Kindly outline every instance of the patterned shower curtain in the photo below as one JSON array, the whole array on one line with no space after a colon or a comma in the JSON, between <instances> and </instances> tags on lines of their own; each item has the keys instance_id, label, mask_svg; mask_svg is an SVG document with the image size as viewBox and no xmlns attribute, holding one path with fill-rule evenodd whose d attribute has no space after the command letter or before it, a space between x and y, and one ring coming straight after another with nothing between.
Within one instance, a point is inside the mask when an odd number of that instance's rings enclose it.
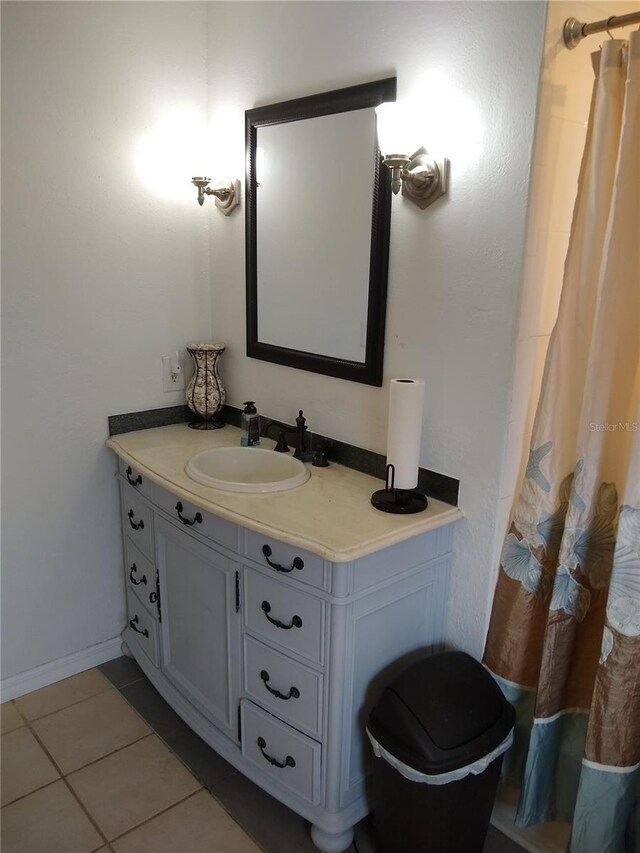
<instances>
[{"instance_id":1,"label":"patterned shower curtain","mask_svg":"<svg viewBox=\"0 0 640 853\"><path fill-rule=\"evenodd\" d=\"M596 77L557 322L550 341L524 482L513 509L512 520L504 544L484 660L517 710L516 741L506 763L507 778L522 788L516 821L523 826L551 820L572 821L571 853L634 853L640 850L640 32L633 33L629 42L608 40L594 60Z\"/></svg>"}]
</instances>

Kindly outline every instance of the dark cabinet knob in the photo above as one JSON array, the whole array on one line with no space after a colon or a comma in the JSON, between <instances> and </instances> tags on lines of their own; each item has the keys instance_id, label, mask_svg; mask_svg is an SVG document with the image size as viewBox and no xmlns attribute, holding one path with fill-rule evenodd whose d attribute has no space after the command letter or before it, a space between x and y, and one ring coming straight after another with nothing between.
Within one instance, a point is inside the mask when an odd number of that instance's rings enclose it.
<instances>
[{"instance_id":1,"label":"dark cabinet knob","mask_svg":"<svg viewBox=\"0 0 640 853\"><path fill-rule=\"evenodd\" d=\"M284 694L269 685L270 674L265 670L261 670L260 677L269 693L278 698L286 701L292 698L296 699L300 698L300 691L294 686L290 687L288 694Z\"/></svg>"},{"instance_id":2,"label":"dark cabinet knob","mask_svg":"<svg viewBox=\"0 0 640 853\"><path fill-rule=\"evenodd\" d=\"M138 522L134 522L134 512L131 508L127 514L130 525L133 530L144 530L144 522L142 519Z\"/></svg>"},{"instance_id":3,"label":"dark cabinet knob","mask_svg":"<svg viewBox=\"0 0 640 853\"><path fill-rule=\"evenodd\" d=\"M134 585L147 584L147 579L145 574L139 579L136 578L135 575L137 571L137 567L135 563L133 563L130 568L129 575L130 582Z\"/></svg>"},{"instance_id":4,"label":"dark cabinet knob","mask_svg":"<svg viewBox=\"0 0 640 853\"><path fill-rule=\"evenodd\" d=\"M279 572L289 573L296 569L301 571L304 567L304 561L298 556L294 557L291 566L287 568L279 564L273 562L269 559L272 553L271 547L267 544L262 547L262 552L268 565Z\"/></svg>"},{"instance_id":5,"label":"dark cabinet knob","mask_svg":"<svg viewBox=\"0 0 640 853\"><path fill-rule=\"evenodd\" d=\"M275 758L267 753L265 752L266 742L263 737L258 737L257 744L264 758L272 765L279 768L291 767L294 768L297 764L292 756L287 755L284 761L280 762Z\"/></svg>"},{"instance_id":6,"label":"dark cabinet knob","mask_svg":"<svg viewBox=\"0 0 640 853\"><path fill-rule=\"evenodd\" d=\"M182 513L184 509L182 502L178 501L175 508L179 519L184 525L191 526L202 523L203 518L200 512L196 512L194 516L191 520L183 516Z\"/></svg>"},{"instance_id":7,"label":"dark cabinet knob","mask_svg":"<svg viewBox=\"0 0 640 853\"><path fill-rule=\"evenodd\" d=\"M149 637L149 633L148 629L141 630L137 626L139 622L139 618L136 614L129 622L130 627L135 631L140 634L147 638Z\"/></svg>"},{"instance_id":8,"label":"dark cabinet knob","mask_svg":"<svg viewBox=\"0 0 640 853\"><path fill-rule=\"evenodd\" d=\"M133 472L131 466L128 466L126 470L126 477L128 481L132 486L136 487L142 484L142 479L141 474L134 478L132 477Z\"/></svg>"},{"instance_id":9,"label":"dark cabinet knob","mask_svg":"<svg viewBox=\"0 0 640 853\"><path fill-rule=\"evenodd\" d=\"M261 608L270 623L277 627L285 630L289 630L294 627L299 628L303 625L302 619L298 615L294 615L290 623L286 624L269 616L272 607L268 601L262 601Z\"/></svg>"}]
</instances>

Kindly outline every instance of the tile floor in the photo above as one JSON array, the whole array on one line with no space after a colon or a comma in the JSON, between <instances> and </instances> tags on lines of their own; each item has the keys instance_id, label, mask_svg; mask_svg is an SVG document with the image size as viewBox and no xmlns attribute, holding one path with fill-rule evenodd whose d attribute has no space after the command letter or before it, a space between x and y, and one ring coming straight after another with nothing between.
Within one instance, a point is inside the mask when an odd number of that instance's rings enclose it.
<instances>
[{"instance_id":1,"label":"tile floor","mask_svg":"<svg viewBox=\"0 0 640 853\"><path fill-rule=\"evenodd\" d=\"M208 747L165 703L132 660L121 658L1 705L2 738L1 853L204 853L318 853L310 841L306 822L258 788ZM484 853L523 853L520 847L491 827Z\"/></svg>"},{"instance_id":2,"label":"tile floor","mask_svg":"<svg viewBox=\"0 0 640 853\"><path fill-rule=\"evenodd\" d=\"M210 853L257 853L260 849L123 696L111 680L96 668L2 705L2 841L2 853L107 853ZM126 665L120 668L140 680L140 670Z\"/></svg>"}]
</instances>

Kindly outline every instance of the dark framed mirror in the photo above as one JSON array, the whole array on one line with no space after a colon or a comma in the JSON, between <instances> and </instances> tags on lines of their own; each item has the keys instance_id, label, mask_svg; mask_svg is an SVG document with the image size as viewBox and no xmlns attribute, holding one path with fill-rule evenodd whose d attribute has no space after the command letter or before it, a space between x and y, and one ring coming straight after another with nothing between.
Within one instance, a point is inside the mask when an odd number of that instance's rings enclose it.
<instances>
[{"instance_id":1,"label":"dark framed mirror","mask_svg":"<svg viewBox=\"0 0 640 853\"><path fill-rule=\"evenodd\" d=\"M390 179L382 163L376 135L375 106L396 99L396 77L251 109L245 113L247 170L246 179L246 296L247 356L370 385L382 385L391 201Z\"/></svg>"}]
</instances>

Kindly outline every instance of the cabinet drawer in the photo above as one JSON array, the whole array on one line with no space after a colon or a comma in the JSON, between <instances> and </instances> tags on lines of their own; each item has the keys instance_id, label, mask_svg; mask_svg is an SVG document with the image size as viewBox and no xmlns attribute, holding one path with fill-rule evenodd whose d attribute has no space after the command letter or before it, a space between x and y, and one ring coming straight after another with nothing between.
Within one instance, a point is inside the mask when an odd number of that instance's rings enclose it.
<instances>
[{"instance_id":1,"label":"cabinet drawer","mask_svg":"<svg viewBox=\"0 0 640 853\"><path fill-rule=\"evenodd\" d=\"M313 804L319 804L320 797L321 744L296 731L260 709L247 700L241 702L242 726L242 754L253 764L278 784L292 791L298 796Z\"/></svg>"},{"instance_id":2,"label":"cabinet drawer","mask_svg":"<svg viewBox=\"0 0 640 853\"><path fill-rule=\"evenodd\" d=\"M324 601L251 570L245 570L245 624L254 633L266 639L270 644L275 643L287 651L293 651L312 661L321 663L323 654L324 617Z\"/></svg>"},{"instance_id":3,"label":"cabinet drawer","mask_svg":"<svg viewBox=\"0 0 640 853\"><path fill-rule=\"evenodd\" d=\"M119 458L119 473L122 478L131 488L147 497L148 499L153 500L154 494L154 484L144 475L133 466Z\"/></svg>"},{"instance_id":4,"label":"cabinet drawer","mask_svg":"<svg viewBox=\"0 0 640 853\"><path fill-rule=\"evenodd\" d=\"M153 561L154 557L153 540L153 513L142 497L137 494L131 487L121 484L122 504L122 522L124 532L129 538L149 560Z\"/></svg>"},{"instance_id":5,"label":"cabinet drawer","mask_svg":"<svg viewBox=\"0 0 640 853\"><path fill-rule=\"evenodd\" d=\"M155 666L159 666L157 625L154 619L148 612L134 593L128 587L127 592L127 606L128 616L127 625L128 629L127 636L127 643L133 642L145 653Z\"/></svg>"},{"instance_id":6,"label":"cabinet drawer","mask_svg":"<svg viewBox=\"0 0 640 853\"><path fill-rule=\"evenodd\" d=\"M136 595L151 615L157 618L157 606L156 571L154 565L145 557L127 535L125 541L125 576L128 589Z\"/></svg>"},{"instance_id":7,"label":"cabinet drawer","mask_svg":"<svg viewBox=\"0 0 640 853\"><path fill-rule=\"evenodd\" d=\"M283 543L252 531L246 531L245 542L245 555L255 562L289 578L320 589L324 589L324 562L321 557L298 547Z\"/></svg>"},{"instance_id":8,"label":"cabinet drawer","mask_svg":"<svg viewBox=\"0 0 640 853\"><path fill-rule=\"evenodd\" d=\"M195 505L164 490L157 487L155 501L172 519L181 523L186 531L192 531L210 539L228 549L237 552L237 528L234 524L205 511Z\"/></svg>"},{"instance_id":9,"label":"cabinet drawer","mask_svg":"<svg viewBox=\"0 0 640 853\"><path fill-rule=\"evenodd\" d=\"M244 642L244 688L246 693L252 700L284 720L315 735L320 735L321 729L322 697L322 675L294 661L282 654L245 635Z\"/></svg>"}]
</instances>

